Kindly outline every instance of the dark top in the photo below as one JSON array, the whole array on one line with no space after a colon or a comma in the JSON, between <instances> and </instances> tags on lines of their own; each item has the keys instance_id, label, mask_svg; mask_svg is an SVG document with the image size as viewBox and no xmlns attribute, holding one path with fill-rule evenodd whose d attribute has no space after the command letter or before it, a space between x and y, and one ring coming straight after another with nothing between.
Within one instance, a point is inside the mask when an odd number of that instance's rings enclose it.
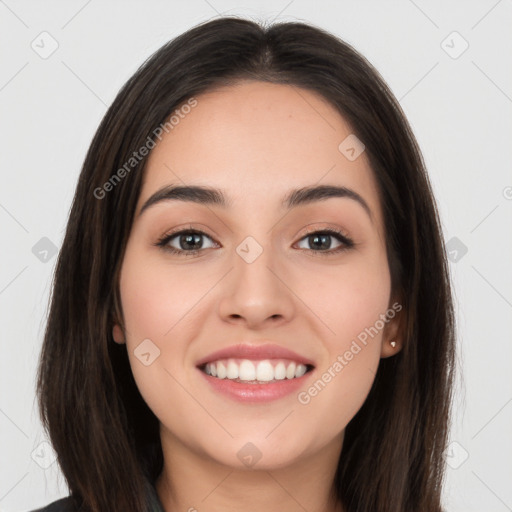
<instances>
[{"instance_id":1,"label":"dark top","mask_svg":"<svg viewBox=\"0 0 512 512\"><path fill-rule=\"evenodd\" d=\"M31 512L80 512L73 504L71 496L68 496L55 501L41 508L30 511ZM147 487L147 508L145 512L166 512L159 498L153 483L148 479L146 479Z\"/></svg>"}]
</instances>

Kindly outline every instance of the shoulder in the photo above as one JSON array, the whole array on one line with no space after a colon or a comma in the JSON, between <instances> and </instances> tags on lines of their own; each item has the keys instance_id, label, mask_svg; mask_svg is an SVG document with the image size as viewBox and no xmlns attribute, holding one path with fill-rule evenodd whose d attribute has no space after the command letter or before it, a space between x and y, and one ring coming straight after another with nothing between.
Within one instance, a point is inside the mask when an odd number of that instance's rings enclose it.
<instances>
[{"instance_id":1,"label":"shoulder","mask_svg":"<svg viewBox=\"0 0 512 512\"><path fill-rule=\"evenodd\" d=\"M77 512L78 510L75 506L71 496L68 496L55 501L41 508L35 509L28 512Z\"/></svg>"}]
</instances>

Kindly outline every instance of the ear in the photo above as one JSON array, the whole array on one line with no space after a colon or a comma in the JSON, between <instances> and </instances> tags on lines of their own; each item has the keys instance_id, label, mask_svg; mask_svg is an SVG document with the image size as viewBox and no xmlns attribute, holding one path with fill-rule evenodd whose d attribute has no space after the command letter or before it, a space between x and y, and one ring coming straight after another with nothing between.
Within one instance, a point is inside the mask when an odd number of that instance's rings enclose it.
<instances>
[{"instance_id":1,"label":"ear","mask_svg":"<svg viewBox=\"0 0 512 512\"><path fill-rule=\"evenodd\" d=\"M116 323L115 323L113 327L112 333L114 341L119 344L122 344L126 342L124 334L122 329L120 325Z\"/></svg>"},{"instance_id":2,"label":"ear","mask_svg":"<svg viewBox=\"0 0 512 512\"><path fill-rule=\"evenodd\" d=\"M381 358L387 358L395 355L402 350L404 344L403 331L403 323L405 316L405 310L400 301L394 301L386 313L387 321L383 331L381 354ZM390 343L395 341L394 348Z\"/></svg>"},{"instance_id":3,"label":"ear","mask_svg":"<svg viewBox=\"0 0 512 512\"><path fill-rule=\"evenodd\" d=\"M117 300L114 301L114 306L110 313L110 319L113 325L112 332L113 341L119 344L123 344L126 343L126 340L123 327L123 322L118 319L123 318L122 313L117 306Z\"/></svg>"}]
</instances>

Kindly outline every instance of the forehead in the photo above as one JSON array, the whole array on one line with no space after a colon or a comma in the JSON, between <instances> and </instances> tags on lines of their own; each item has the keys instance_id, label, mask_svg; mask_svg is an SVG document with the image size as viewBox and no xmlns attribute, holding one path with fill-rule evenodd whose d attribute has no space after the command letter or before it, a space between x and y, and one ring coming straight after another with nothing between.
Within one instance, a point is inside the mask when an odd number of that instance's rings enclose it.
<instances>
[{"instance_id":1,"label":"forehead","mask_svg":"<svg viewBox=\"0 0 512 512\"><path fill-rule=\"evenodd\" d=\"M138 204L138 210L151 194L168 184L191 185L198 184L222 189L235 205L242 201L258 208L263 200L267 208L280 206L281 199L289 190L313 185L334 184L352 189L361 195L371 207L377 220L381 220L377 186L365 152L351 162L338 147L352 132L351 127L331 104L317 93L294 86L261 82L242 82L234 86L226 87L195 97L197 104L174 119L179 119L151 152L146 167L143 185Z\"/></svg>"}]
</instances>

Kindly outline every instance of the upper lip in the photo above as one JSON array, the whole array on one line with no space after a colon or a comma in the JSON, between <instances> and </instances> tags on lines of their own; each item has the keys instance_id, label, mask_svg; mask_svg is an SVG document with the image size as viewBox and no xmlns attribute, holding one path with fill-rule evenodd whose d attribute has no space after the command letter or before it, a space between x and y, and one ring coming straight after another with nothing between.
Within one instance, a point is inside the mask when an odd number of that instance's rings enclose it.
<instances>
[{"instance_id":1,"label":"upper lip","mask_svg":"<svg viewBox=\"0 0 512 512\"><path fill-rule=\"evenodd\" d=\"M236 358L253 360L276 359L289 359L307 365L314 366L313 361L291 350L279 345L271 343L254 345L254 344L241 343L224 348L214 352L200 359L196 364L198 367L207 363L222 359Z\"/></svg>"}]
</instances>

